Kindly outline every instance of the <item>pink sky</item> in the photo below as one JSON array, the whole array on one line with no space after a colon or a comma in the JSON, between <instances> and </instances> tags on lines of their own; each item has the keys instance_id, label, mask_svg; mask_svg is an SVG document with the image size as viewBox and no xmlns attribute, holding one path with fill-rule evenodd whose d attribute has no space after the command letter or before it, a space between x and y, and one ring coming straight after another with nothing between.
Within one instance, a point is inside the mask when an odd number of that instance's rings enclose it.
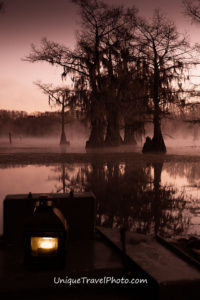
<instances>
[{"instance_id":1,"label":"pink sky","mask_svg":"<svg viewBox=\"0 0 200 300\"><path fill-rule=\"evenodd\" d=\"M41 38L46 37L51 40L59 42L69 47L73 47L75 40L75 30L78 29L78 23L79 17L77 13L77 8L68 0L5 0L5 12L0 15L0 109L19 110L24 110L29 112L50 110L47 97L32 83L38 79L45 83L62 84L60 75L62 70L60 68L51 66L46 63L35 63L33 64L20 60L29 54L31 42L39 46ZM200 25L193 24L182 13L183 9L181 0L165 1L167 0L129 0L125 1L121 0L108 0L104 1L111 4L136 5L139 9L140 15L149 17L155 8L160 8L171 19L175 22L179 31L184 32L188 32L193 42L199 42Z\"/></svg>"}]
</instances>

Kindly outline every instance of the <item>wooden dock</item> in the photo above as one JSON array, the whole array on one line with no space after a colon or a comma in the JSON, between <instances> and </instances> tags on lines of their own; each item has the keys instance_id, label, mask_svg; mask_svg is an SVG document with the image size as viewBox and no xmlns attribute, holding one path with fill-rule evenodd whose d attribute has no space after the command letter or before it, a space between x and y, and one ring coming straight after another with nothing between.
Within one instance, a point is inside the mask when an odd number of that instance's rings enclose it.
<instances>
[{"instance_id":1,"label":"wooden dock","mask_svg":"<svg viewBox=\"0 0 200 300\"><path fill-rule=\"evenodd\" d=\"M15 298L32 300L33 299L103 299L110 299L129 300L133 299L133 294L135 300L145 300L147 295L153 294L153 299L156 299L157 291L152 289L151 283L148 279L148 283L143 290L143 286L126 285L122 286L115 284L85 284L68 286L70 284L54 284L54 278L60 278L65 280L67 278L76 279L84 277L91 279L98 279L111 277L116 279L121 278L147 278L143 271L134 265L130 265L128 270L124 265L124 261L122 255L116 251L114 247L110 246L110 243L103 239L97 232L92 240L82 241L72 241L67 248L66 257L66 264L64 269L54 270L47 270L43 269L33 270L26 268L23 261L23 248L18 246L5 245L2 239L0 245L0 297L2 300Z\"/></svg>"},{"instance_id":2,"label":"wooden dock","mask_svg":"<svg viewBox=\"0 0 200 300\"><path fill-rule=\"evenodd\" d=\"M64 194L49 194L50 198L67 218L71 229L70 234L71 238L67 247L65 268L60 270L31 270L26 268L24 264L23 235L24 219L32 215L35 200L42 194L22 195L8 195L4 201L4 234L0 241L0 293L1 299L17 298L26 299L65 299L67 294L67 299L132 299L136 300L157 299L166 300L170 299L183 300L195 299L200 292L200 271L190 264L179 257L151 236L128 232L125 235L124 244L120 230L95 226L95 199L93 194L85 194L71 196ZM86 284L69 286L69 284L54 284L54 278L72 278L76 279L82 277L98 279L108 277L147 280L147 284L131 284L127 285L113 284L96 285Z\"/></svg>"},{"instance_id":3,"label":"wooden dock","mask_svg":"<svg viewBox=\"0 0 200 300\"><path fill-rule=\"evenodd\" d=\"M133 261L142 269L151 276L159 284L160 292L160 299L195 299L200 292L200 271L180 258L157 241L152 237L140 234L127 232L126 235L126 256ZM98 227L97 230L121 252L122 250L122 242L121 242L119 230L113 230L106 228Z\"/></svg>"}]
</instances>

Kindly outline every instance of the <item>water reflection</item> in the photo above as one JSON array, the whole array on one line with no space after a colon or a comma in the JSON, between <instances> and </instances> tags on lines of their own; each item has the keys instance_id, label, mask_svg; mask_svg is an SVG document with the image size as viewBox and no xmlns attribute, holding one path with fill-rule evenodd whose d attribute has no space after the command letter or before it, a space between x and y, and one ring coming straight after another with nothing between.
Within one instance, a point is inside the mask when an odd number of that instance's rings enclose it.
<instances>
[{"instance_id":1,"label":"water reflection","mask_svg":"<svg viewBox=\"0 0 200 300\"><path fill-rule=\"evenodd\" d=\"M87 178L86 174L88 173L88 171L86 172L86 171L89 166L82 164L65 164L63 163L59 166L58 166L51 168L51 172L55 174L48 176L48 180L53 182L57 181L56 182L56 184L54 183L54 189L56 193L68 193L72 190L75 192L84 192L87 185Z\"/></svg>"},{"instance_id":2,"label":"water reflection","mask_svg":"<svg viewBox=\"0 0 200 300\"><path fill-rule=\"evenodd\" d=\"M167 236L176 236L181 234L187 229L189 220L183 213L185 206L184 197L176 196L175 189L170 188L161 185L161 174L163 166L162 162L144 165L114 162L110 162L105 164L93 164L91 170L88 176L89 189L92 189L97 196L98 209L97 214L97 222L101 225L111 227L119 227L123 224L131 231L135 231L141 233L146 233L155 235L160 234Z\"/></svg>"},{"instance_id":3,"label":"water reflection","mask_svg":"<svg viewBox=\"0 0 200 300\"><path fill-rule=\"evenodd\" d=\"M0 198L2 201L6 194L16 193L41 192L53 192L64 193L68 192L72 189L76 192L92 191L96 195L97 203L97 224L108 227L115 228L125 225L129 231L151 234L152 235L160 234L163 236L172 236L177 237L191 235L200 235L199 225L200 215L200 201L198 196L195 192L199 191L199 180L198 175L200 172L200 163L168 162L163 161L148 163L144 161L138 162L123 160L109 160L109 161L93 159L88 163L63 163L59 165L43 166L30 165L25 167L9 168L4 167L0 169ZM14 184L8 184L9 180ZM191 190L186 190L188 186Z\"/></svg>"}]
</instances>

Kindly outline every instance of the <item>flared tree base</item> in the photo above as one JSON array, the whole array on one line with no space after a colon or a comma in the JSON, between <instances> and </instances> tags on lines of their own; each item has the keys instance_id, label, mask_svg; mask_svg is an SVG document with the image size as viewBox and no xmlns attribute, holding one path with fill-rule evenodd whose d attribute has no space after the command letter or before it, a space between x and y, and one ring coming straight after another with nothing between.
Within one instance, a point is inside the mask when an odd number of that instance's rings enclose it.
<instances>
[{"instance_id":1,"label":"flared tree base","mask_svg":"<svg viewBox=\"0 0 200 300\"><path fill-rule=\"evenodd\" d=\"M121 138L119 139L107 139L104 144L105 147L117 147L122 145L123 143L122 139Z\"/></svg>"},{"instance_id":2,"label":"flared tree base","mask_svg":"<svg viewBox=\"0 0 200 300\"><path fill-rule=\"evenodd\" d=\"M136 146L137 144L137 143L134 137L132 137L124 139L123 144L125 145L129 145Z\"/></svg>"},{"instance_id":3,"label":"flared tree base","mask_svg":"<svg viewBox=\"0 0 200 300\"><path fill-rule=\"evenodd\" d=\"M92 123L91 133L88 141L86 141L86 145L85 147L86 149L93 148L99 148L104 147L104 122L103 124L100 120L96 120L96 121Z\"/></svg>"},{"instance_id":4,"label":"flared tree base","mask_svg":"<svg viewBox=\"0 0 200 300\"><path fill-rule=\"evenodd\" d=\"M118 130L112 130L114 129L107 131L107 134L104 145L107 147L115 147L119 146L123 144L123 142Z\"/></svg>"},{"instance_id":5,"label":"flared tree base","mask_svg":"<svg viewBox=\"0 0 200 300\"><path fill-rule=\"evenodd\" d=\"M166 153L166 148L162 134L161 132L158 136L154 136L152 140L152 146L153 152L157 152Z\"/></svg>"},{"instance_id":6,"label":"flared tree base","mask_svg":"<svg viewBox=\"0 0 200 300\"><path fill-rule=\"evenodd\" d=\"M93 141L90 140L86 141L86 147L85 145L86 149L93 148L97 148L104 147L104 142L99 140L91 140Z\"/></svg>"},{"instance_id":7,"label":"flared tree base","mask_svg":"<svg viewBox=\"0 0 200 300\"><path fill-rule=\"evenodd\" d=\"M124 138L123 144L126 145L137 145L137 143L135 137L135 128L134 128L131 126L126 125L125 127Z\"/></svg>"},{"instance_id":8,"label":"flared tree base","mask_svg":"<svg viewBox=\"0 0 200 300\"><path fill-rule=\"evenodd\" d=\"M160 153L166 153L166 148L162 135L161 135L157 138L153 138L152 141L150 137L146 137L146 140L143 146L142 152L145 153L153 152Z\"/></svg>"},{"instance_id":9,"label":"flared tree base","mask_svg":"<svg viewBox=\"0 0 200 300\"><path fill-rule=\"evenodd\" d=\"M67 141L66 136L64 132L62 132L60 140L60 145L70 145L70 143L71 142Z\"/></svg>"}]
</instances>

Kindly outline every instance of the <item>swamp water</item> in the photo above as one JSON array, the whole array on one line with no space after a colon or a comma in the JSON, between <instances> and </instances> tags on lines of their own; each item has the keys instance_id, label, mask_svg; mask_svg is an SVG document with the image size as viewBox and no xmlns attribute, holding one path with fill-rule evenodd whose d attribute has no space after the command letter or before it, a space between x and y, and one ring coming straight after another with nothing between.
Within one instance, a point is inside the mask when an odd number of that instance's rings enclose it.
<instances>
[{"instance_id":1,"label":"swamp water","mask_svg":"<svg viewBox=\"0 0 200 300\"><path fill-rule=\"evenodd\" d=\"M175 159L171 160L159 159L148 160L142 159L139 160L132 154L129 159L126 154L114 155L109 158L102 156L84 160L84 154L81 161L68 161L66 156L65 162L59 163L54 163L51 161L47 164L28 163L18 164L8 163L0 164L0 233L3 234L3 200L7 194L49 193L50 192L58 193L69 192L71 188L76 192L92 191L96 195L97 205L96 222L100 225L115 228L124 223L130 231L154 235L158 233L163 236L176 238L193 236L200 237L200 160L194 160Z\"/></svg>"}]
</instances>

